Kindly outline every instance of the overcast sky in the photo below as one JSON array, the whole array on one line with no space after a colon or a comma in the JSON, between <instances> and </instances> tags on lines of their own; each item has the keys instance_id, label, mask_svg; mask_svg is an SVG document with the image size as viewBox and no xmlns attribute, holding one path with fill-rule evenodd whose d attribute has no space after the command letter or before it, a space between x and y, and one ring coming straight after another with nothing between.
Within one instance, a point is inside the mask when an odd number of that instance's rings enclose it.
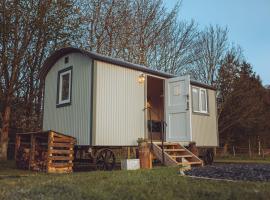
<instances>
[{"instance_id":1,"label":"overcast sky","mask_svg":"<svg viewBox=\"0 0 270 200\"><path fill-rule=\"evenodd\" d=\"M190 20L193 19L201 26L198 27L202 28L206 25L213 24L218 24L222 26L227 26L229 30L229 38L231 42L238 44L243 48L245 57L248 62L252 64L254 71L259 74L264 84L270 84L270 0L183 0L180 12L180 19ZM165 0L167 7L172 8L176 2L176 0Z\"/></svg>"}]
</instances>

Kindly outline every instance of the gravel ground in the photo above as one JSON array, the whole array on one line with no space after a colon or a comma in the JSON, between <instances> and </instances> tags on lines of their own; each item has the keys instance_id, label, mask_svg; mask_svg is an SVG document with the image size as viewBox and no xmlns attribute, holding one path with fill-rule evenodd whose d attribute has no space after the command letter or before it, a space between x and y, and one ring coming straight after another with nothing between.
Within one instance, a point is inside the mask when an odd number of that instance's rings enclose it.
<instances>
[{"instance_id":1,"label":"gravel ground","mask_svg":"<svg viewBox=\"0 0 270 200\"><path fill-rule=\"evenodd\" d=\"M270 181L270 164L213 164L215 165L201 167L193 168L189 171L185 172L186 175L202 177L221 179L237 180L252 181Z\"/></svg>"}]
</instances>

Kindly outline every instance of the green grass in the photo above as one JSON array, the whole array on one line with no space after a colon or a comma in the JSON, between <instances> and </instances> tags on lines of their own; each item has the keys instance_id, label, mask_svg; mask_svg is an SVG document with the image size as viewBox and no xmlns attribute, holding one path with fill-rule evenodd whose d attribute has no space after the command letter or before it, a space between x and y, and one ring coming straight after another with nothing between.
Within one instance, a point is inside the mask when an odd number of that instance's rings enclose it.
<instances>
[{"instance_id":1,"label":"green grass","mask_svg":"<svg viewBox=\"0 0 270 200\"><path fill-rule=\"evenodd\" d=\"M216 157L215 160L216 163L261 163L270 164L270 157L264 157L266 158L259 157L255 157L255 156L250 158L249 156L225 156L221 157Z\"/></svg>"},{"instance_id":2,"label":"green grass","mask_svg":"<svg viewBox=\"0 0 270 200\"><path fill-rule=\"evenodd\" d=\"M62 200L77 199L164 199L243 199L269 199L270 193L270 183L262 182L231 182L194 179L187 177L182 177L177 174L177 168L169 168L163 167L150 170L126 171L100 172L96 171L92 172L83 172L70 174L56 175L41 173L33 173L14 169L13 163L0 163L0 199L5 200L36 199L40 200L45 199L47 200L52 199ZM17 176L21 174L23 176L19 178L12 178L4 177L3 175Z\"/></svg>"}]
</instances>

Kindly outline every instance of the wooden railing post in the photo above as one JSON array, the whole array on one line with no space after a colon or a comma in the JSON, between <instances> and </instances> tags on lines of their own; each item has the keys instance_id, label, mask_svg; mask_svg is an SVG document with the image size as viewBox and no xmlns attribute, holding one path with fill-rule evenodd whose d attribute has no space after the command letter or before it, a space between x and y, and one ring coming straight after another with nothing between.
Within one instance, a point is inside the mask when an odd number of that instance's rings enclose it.
<instances>
[{"instance_id":1,"label":"wooden railing post","mask_svg":"<svg viewBox=\"0 0 270 200\"><path fill-rule=\"evenodd\" d=\"M153 138L152 125L152 120L151 113L151 109L149 106L148 110L149 108L149 113L150 127L150 131L151 145L151 152L153 149Z\"/></svg>"},{"instance_id":2,"label":"wooden railing post","mask_svg":"<svg viewBox=\"0 0 270 200\"><path fill-rule=\"evenodd\" d=\"M161 138L162 136L161 140L162 138L162 164L164 165L165 164L164 151L164 123L165 122L161 121L161 129L162 133L161 131L162 135Z\"/></svg>"}]
</instances>

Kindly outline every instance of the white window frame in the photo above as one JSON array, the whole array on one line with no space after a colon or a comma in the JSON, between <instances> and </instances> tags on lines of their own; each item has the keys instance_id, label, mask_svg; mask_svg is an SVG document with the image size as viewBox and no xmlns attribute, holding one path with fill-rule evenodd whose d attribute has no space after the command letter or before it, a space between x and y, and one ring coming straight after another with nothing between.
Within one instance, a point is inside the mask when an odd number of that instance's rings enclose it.
<instances>
[{"instance_id":1,"label":"white window frame","mask_svg":"<svg viewBox=\"0 0 270 200\"><path fill-rule=\"evenodd\" d=\"M193 95L193 88L197 89L199 93L199 110L195 110L193 106L193 102L192 105L192 109L194 113L201 113L206 114L210 113L208 111L208 96L207 89L203 88L196 87L192 86L192 101L194 100ZM206 92L205 93L205 104L206 110L203 110L202 107L203 107L202 105L202 101L201 94L202 96L202 91Z\"/></svg>"},{"instance_id":2,"label":"white window frame","mask_svg":"<svg viewBox=\"0 0 270 200\"><path fill-rule=\"evenodd\" d=\"M192 101L193 101L194 101L193 89L196 89L198 92L199 108L199 110L195 110L195 109L192 102L192 108L193 112L195 112L199 113L200 111L200 88L196 87L193 87L192 85Z\"/></svg>"},{"instance_id":3,"label":"white window frame","mask_svg":"<svg viewBox=\"0 0 270 200\"><path fill-rule=\"evenodd\" d=\"M200 112L202 113L206 113L207 115L208 111L208 99L207 90L203 88L200 88L200 99L199 97L200 101L199 99L200 105ZM203 110L202 99L201 100L202 91L204 91L205 95L205 106L206 110Z\"/></svg>"},{"instance_id":4,"label":"white window frame","mask_svg":"<svg viewBox=\"0 0 270 200\"><path fill-rule=\"evenodd\" d=\"M71 101L71 86L72 82L71 84L72 69L68 69L70 70L64 71L59 73L59 81L58 96L58 105L70 103ZM62 100L62 88L63 80L63 76L67 74L69 74L69 90L68 99L64 100Z\"/></svg>"}]
</instances>

